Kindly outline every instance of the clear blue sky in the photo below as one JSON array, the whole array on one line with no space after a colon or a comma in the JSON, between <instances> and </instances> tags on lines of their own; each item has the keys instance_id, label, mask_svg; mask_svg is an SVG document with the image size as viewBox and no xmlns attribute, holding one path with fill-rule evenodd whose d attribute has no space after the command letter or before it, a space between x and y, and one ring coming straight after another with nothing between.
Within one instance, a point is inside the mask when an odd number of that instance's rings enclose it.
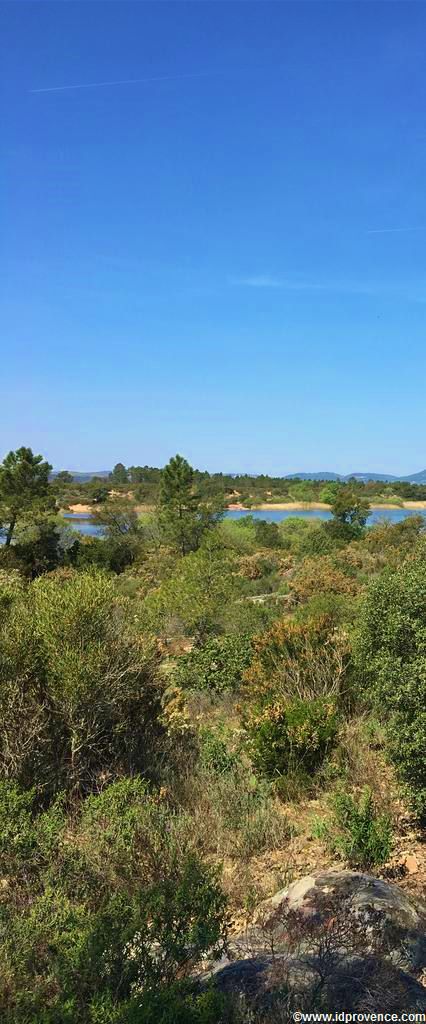
<instances>
[{"instance_id":1,"label":"clear blue sky","mask_svg":"<svg viewBox=\"0 0 426 1024\"><path fill-rule=\"evenodd\" d=\"M0 454L23 443L45 453L57 468L103 469L116 462L162 464L178 450L200 468L284 473L299 470L414 472L425 467L426 291L426 3L74 2L12 3L1 6L2 40L1 82L3 178L1 219L3 340Z\"/></svg>"}]
</instances>

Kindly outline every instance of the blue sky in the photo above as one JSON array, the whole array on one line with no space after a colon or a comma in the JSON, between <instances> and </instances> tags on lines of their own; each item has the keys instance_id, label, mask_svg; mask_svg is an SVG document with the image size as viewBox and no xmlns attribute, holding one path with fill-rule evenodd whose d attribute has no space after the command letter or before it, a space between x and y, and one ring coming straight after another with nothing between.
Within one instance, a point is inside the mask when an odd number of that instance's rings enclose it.
<instances>
[{"instance_id":1,"label":"blue sky","mask_svg":"<svg viewBox=\"0 0 426 1024\"><path fill-rule=\"evenodd\" d=\"M24 443L45 454L57 468L108 469L114 462L162 464L178 450L199 468L280 473L311 470L414 472L425 467L426 273L426 5L422 3L260 3L234 2L74 3L4 3L1 10L3 53L0 72L2 115L1 273L3 358L0 446L3 452Z\"/></svg>"}]
</instances>

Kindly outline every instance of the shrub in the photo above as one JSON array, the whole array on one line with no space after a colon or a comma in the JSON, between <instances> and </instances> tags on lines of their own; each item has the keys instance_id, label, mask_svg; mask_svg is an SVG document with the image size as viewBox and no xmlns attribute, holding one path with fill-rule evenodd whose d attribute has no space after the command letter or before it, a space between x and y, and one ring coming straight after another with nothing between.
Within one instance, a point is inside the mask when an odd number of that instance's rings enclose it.
<instances>
[{"instance_id":1,"label":"shrub","mask_svg":"<svg viewBox=\"0 0 426 1024\"><path fill-rule=\"evenodd\" d=\"M226 900L219 884L217 871L203 864L194 849L198 841L182 815L174 813L160 794L150 793L143 780L127 778L108 787L99 795L84 799L67 819L58 805L52 805L48 812L34 813L31 794L22 794L12 784L0 788L0 826L5 828L1 868L8 873L2 892L0 943L3 970L0 983L0 1002L5 1020L13 1024L35 1020L48 1024L128 1020L134 992L158 992L184 977L210 949L220 954L225 947L227 926Z\"/></svg>"},{"instance_id":2,"label":"shrub","mask_svg":"<svg viewBox=\"0 0 426 1024\"><path fill-rule=\"evenodd\" d=\"M343 572L330 555L320 557L306 558L291 582L291 588L298 601L305 601L321 593L345 595L354 595L360 587L353 573Z\"/></svg>"},{"instance_id":3,"label":"shrub","mask_svg":"<svg viewBox=\"0 0 426 1024\"><path fill-rule=\"evenodd\" d=\"M189 973L192 966L200 961L208 951L212 960L221 955L226 947L227 920L226 915L226 898L219 885L217 871L202 864L194 857L189 857L179 871L175 871L142 894L142 900L138 899L135 917L136 929L125 949L133 984L143 989L150 988L155 991L160 984L170 984L178 977Z\"/></svg>"},{"instance_id":4,"label":"shrub","mask_svg":"<svg viewBox=\"0 0 426 1024\"><path fill-rule=\"evenodd\" d=\"M200 762L203 767L216 773L222 774L230 771L238 765L238 753L230 749L225 737L221 732L215 731L208 727L202 727L199 734L200 746Z\"/></svg>"},{"instance_id":5,"label":"shrub","mask_svg":"<svg viewBox=\"0 0 426 1024\"><path fill-rule=\"evenodd\" d=\"M182 850L187 854L195 852L196 840L190 817L172 810L166 799L150 789L141 778L125 778L110 785L100 794L87 797L84 801L69 836L69 848L79 852L79 869L82 876L89 873L100 888L137 884L146 886L158 883L162 877L172 873L181 858Z\"/></svg>"},{"instance_id":6,"label":"shrub","mask_svg":"<svg viewBox=\"0 0 426 1024\"><path fill-rule=\"evenodd\" d=\"M323 697L337 699L341 691L347 666L348 654L348 644L346 635L336 630L328 615L311 621L294 623L284 619L277 620L272 627L255 641L253 662L245 675L248 696L253 700L268 704L275 700L291 700L295 698L307 700Z\"/></svg>"},{"instance_id":7,"label":"shrub","mask_svg":"<svg viewBox=\"0 0 426 1024\"><path fill-rule=\"evenodd\" d=\"M0 870L3 875L12 874L23 859L30 856L36 844L36 834L32 818L32 808L34 796L34 790L20 791L15 784L0 780Z\"/></svg>"},{"instance_id":8,"label":"shrub","mask_svg":"<svg viewBox=\"0 0 426 1024\"><path fill-rule=\"evenodd\" d=\"M276 703L268 706L258 715L253 715L248 726L251 753L255 769L267 777L273 779L291 772L311 776L318 769L335 740L338 722L334 701L320 698L310 701L296 699L286 704Z\"/></svg>"},{"instance_id":9,"label":"shrub","mask_svg":"<svg viewBox=\"0 0 426 1024\"><path fill-rule=\"evenodd\" d=\"M163 987L160 991L146 993L139 1000L135 1001L135 1016L128 1020L128 1024L162 1024L232 1024L233 1020L237 1024L237 1019L233 1012L227 997L222 993L212 988L200 993L192 991L180 983L167 987Z\"/></svg>"},{"instance_id":10,"label":"shrub","mask_svg":"<svg viewBox=\"0 0 426 1024\"><path fill-rule=\"evenodd\" d=\"M281 546L300 558L332 552L336 546L331 536L326 532L324 523L317 523L295 516L281 521L279 527L281 538Z\"/></svg>"},{"instance_id":11,"label":"shrub","mask_svg":"<svg viewBox=\"0 0 426 1024\"><path fill-rule=\"evenodd\" d=\"M227 856L246 859L269 849L280 848L287 843L289 835L288 823L267 781L256 777L241 747L232 746L224 731L204 727L200 733L200 757L197 769L187 776L187 799L190 803L193 819L190 831L194 841L196 836L204 855Z\"/></svg>"},{"instance_id":12,"label":"shrub","mask_svg":"<svg viewBox=\"0 0 426 1024\"><path fill-rule=\"evenodd\" d=\"M0 769L6 778L14 779L24 787L35 780L39 795L51 796L59 791L86 792L96 786L96 780L103 773L104 782L119 770L147 768L158 727L159 695L154 676L155 659L152 650L135 635L126 605L115 598L112 584L103 574L62 572L38 578L13 604L2 629L0 653Z\"/></svg>"},{"instance_id":13,"label":"shrub","mask_svg":"<svg viewBox=\"0 0 426 1024\"><path fill-rule=\"evenodd\" d=\"M194 647L192 651L180 657L178 663L176 673L178 685L188 689L207 690L211 692L220 693L237 689L241 682L243 674L250 664L252 652L252 645L250 637L243 635L231 635L209 639L201 647Z\"/></svg>"},{"instance_id":14,"label":"shrub","mask_svg":"<svg viewBox=\"0 0 426 1024\"><path fill-rule=\"evenodd\" d=\"M296 623L306 623L310 621L317 621L326 618L335 627L341 627L353 623L356 618L358 607L358 603L357 598L341 594L333 593L325 593L323 592L313 596L302 605L298 606L295 612L294 619Z\"/></svg>"},{"instance_id":15,"label":"shrub","mask_svg":"<svg viewBox=\"0 0 426 1024\"><path fill-rule=\"evenodd\" d=\"M6 616L14 601L18 597L22 595L24 587L23 579L17 569L12 569L8 570L0 568L0 619Z\"/></svg>"},{"instance_id":16,"label":"shrub","mask_svg":"<svg viewBox=\"0 0 426 1024\"><path fill-rule=\"evenodd\" d=\"M209 536L200 549L181 558L174 572L162 583L158 589L148 594L143 605L143 618L146 625L163 636L182 634L204 639L208 636L222 632L227 606L241 595L242 581L236 575L237 563L235 554L229 550L221 548L214 537Z\"/></svg>"},{"instance_id":17,"label":"shrub","mask_svg":"<svg viewBox=\"0 0 426 1024\"><path fill-rule=\"evenodd\" d=\"M317 825L317 835L325 840L333 851L339 853L352 867L369 868L383 864L388 860L392 847L392 826L390 816L377 812L371 789L365 787L357 800L349 793L341 791L335 795L333 803L333 815L330 823Z\"/></svg>"},{"instance_id":18,"label":"shrub","mask_svg":"<svg viewBox=\"0 0 426 1024\"><path fill-rule=\"evenodd\" d=\"M421 551L419 557L409 560L397 571L386 570L379 579L371 582L362 611L356 647L356 663L365 701L376 707L386 724L390 753L421 817L426 816L426 572L426 564Z\"/></svg>"}]
</instances>

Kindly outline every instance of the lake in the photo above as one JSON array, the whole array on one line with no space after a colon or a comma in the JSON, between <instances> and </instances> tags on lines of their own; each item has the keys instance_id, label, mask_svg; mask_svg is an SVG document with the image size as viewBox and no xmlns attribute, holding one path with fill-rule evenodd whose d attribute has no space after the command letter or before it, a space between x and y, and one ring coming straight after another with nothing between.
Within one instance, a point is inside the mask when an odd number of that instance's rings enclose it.
<instances>
[{"instance_id":1,"label":"lake","mask_svg":"<svg viewBox=\"0 0 426 1024\"><path fill-rule=\"evenodd\" d=\"M261 519L271 522L279 522L286 519L295 517L312 520L326 520L331 518L331 513L324 510L308 509L310 510L255 510L251 511L237 510L227 511L225 518L240 519L250 514L254 519ZM369 525L385 520L393 523L397 523L408 517L421 515L426 519L426 509L421 510L403 509L375 509L370 514L368 521ZM86 536L103 536L103 528L91 522L91 517L90 513L82 514L65 513L64 518L71 527Z\"/></svg>"}]
</instances>

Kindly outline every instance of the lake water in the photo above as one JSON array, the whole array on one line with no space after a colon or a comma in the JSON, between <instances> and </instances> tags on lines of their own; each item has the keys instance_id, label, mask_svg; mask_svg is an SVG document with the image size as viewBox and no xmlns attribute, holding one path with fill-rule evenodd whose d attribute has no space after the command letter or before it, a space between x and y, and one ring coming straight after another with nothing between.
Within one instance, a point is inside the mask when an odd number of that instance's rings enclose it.
<instances>
[{"instance_id":1,"label":"lake water","mask_svg":"<svg viewBox=\"0 0 426 1024\"><path fill-rule=\"evenodd\" d=\"M316 521L331 519L331 513L324 510L313 510L254 510L249 512L241 510L235 510L229 511L225 514L226 518L239 519L249 515L256 519L261 519L271 522L277 522L294 517ZM426 520L426 510L398 509L376 509L371 512L368 521L369 525L385 520L396 524L409 516L422 515ZM86 536L103 536L103 528L91 522L91 515L66 513L64 517L71 527Z\"/></svg>"}]
</instances>

